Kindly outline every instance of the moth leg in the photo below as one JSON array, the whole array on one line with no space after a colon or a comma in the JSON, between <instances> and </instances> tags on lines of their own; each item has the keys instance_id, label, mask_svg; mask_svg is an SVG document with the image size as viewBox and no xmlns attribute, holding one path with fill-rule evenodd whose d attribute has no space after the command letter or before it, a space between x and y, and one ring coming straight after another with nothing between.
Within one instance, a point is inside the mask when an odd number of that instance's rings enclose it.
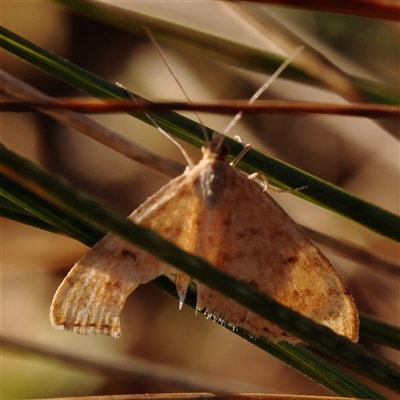
<instances>
[{"instance_id":1,"label":"moth leg","mask_svg":"<svg viewBox=\"0 0 400 400\"><path fill-rule=\"evenodd\" d=\"M260 172L256 172L247 176L247 178L251 180L261 180L260 186L262 187L264 192L269 191L279 193L290 193L302 190L307 188L309 186L302 186L294 189L290 189L286 190L278 188L274 186L269 183L267 178ZM252 144L250 143L245 144L240 136L236 135L234 137L238 142L244 146L243 150L240 152L230 164L230 165L234 167L248 151L252 148Z\"/></svg>"},{"instance_id":2,"label":"moth leg","mask_svg":"<svg viewBox=\"0 0 400 400\"><path fill-rule=\"evenodd\" d=\"M262 187L264 192L271 191L271 192L280 193L290 193L302 190L307 188L308 186L307 185L303 186L293 189L286 189L288 190L278 188L270 184L268 180L265 176L265 175L260 172L255 172L255 173L248 175L247 178L251 180L261 180L260 186Z\"/></svg>"},{"instance_id":3,"label":"moth leg","mask_svg":"<svg viewBox=\"0 0 400 400\"><path fill-rule=\"evenodd\" d=\"M177 291L179 298L179 309L182 309L186 296L189 284L190 279L188 275L181 273L179 273L176 277L176 278L175 282Z\"/></svg>"},{"instance_id":4,"label":"moth leg","mask_svg":"<svg viewBox=\"0 0 400 400\"><path fill-rule=\"evenodd\" d=\"M236 135L234 137L238 142L244 146L243 150L240 152L230 164L230 166L234 167L252 147L252 144L250 143L244 144L240 136Z\"/></svg>"}]
</instances>

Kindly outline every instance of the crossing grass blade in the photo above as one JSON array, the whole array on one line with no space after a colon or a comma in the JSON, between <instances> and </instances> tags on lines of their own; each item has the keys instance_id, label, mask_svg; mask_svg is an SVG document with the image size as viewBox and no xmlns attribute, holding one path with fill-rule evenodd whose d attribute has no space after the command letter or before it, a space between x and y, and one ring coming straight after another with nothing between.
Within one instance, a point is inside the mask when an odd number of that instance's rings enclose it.
<instances>
[{"instance_id":1,"label":"crossing grass blade","mask_svg":"<svg viewBox=\"0 0 400 400\"><path fill-rule=\"evenodd\" d=\"M154 232L142 227L137 226L115 212L94 201L85 194L76 190L64 181L46 173L31 162L9 151L5 146L1 144L0 148L1 172L8 177L12 176L17 179L18 183L32 191L42 193L46 200L94 226L101 231L112 231L147 251L182 270L192 277L199 280L225 295L234 299L251 310L267 319L358 372L395 391L399 391L400 368L392 362L384 359L345 338L322 326L281 305L247 285L224 273L213 268L200 258L189 255L173 245L163 240ZM337 377L328 376L326 385L331 388L333 381L337 381ZM373 398L385 398L375 393L369 395ZM286 347L281 359L287 357L288 350ZM362 397L356 388L354 396ZM315 376L315 369L309 373ZM343 390L343 385L341 390L338 386L335 391Z\"/></svg>"},{"instance_id":2,"label":"crossing grass blade","mask_svg":"<svg viewBox=\"0 0 400 400\"><path fill-rule=\"evenodd\" d=\"M248 173L263 172L272 184L286 189L307 186L307 189L292 193L295 195L359 223L375 231L396 241L400 241L400 217L379 207L361 199L325 181L256 150L252 148L241 160L237 167ZM4 28L0 26L0 46L33 65L67 83L100 98L130 98L126 90L99 77L39 47ZM175 137L197 147L201 147L204 142L204 130L199 124L187 118L172 112L150 115L162 128ZM232 158L239 154L242 149L241 144L232 139L227 137L226 142L230 149ZM134 116L151 125L153 124L144 113L135 113ZM214 131L206 127L206 131L210 137Z\"/></svg>"}]
</instances>

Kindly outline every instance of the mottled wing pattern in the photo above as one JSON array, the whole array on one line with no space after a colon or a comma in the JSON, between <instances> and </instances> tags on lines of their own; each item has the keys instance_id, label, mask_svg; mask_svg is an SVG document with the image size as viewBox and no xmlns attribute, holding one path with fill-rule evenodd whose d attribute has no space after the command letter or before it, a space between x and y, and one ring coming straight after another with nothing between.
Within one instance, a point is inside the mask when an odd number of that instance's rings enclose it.
<instances>
[{"instance_id":1,"label":"mottled wing pattern","mask_svg":"<svg viewBox=\"0 0 400 400\"><path fill-rule=\"evenodd\" d=\"M329 262L271 197L261 191L257 185L206 149L203 159L194 167L162 188L129 216L132 221L155 230L165 239L170 241L186 251L204 258L216 267L251 285L283 304L353 340L357 340L358 330L358 315L352 298L340 277ZM120 314L127 297L139 284L143 284L161 275L165 275L175 282L182 303L185 297L189 279L187 275L157 259L110 233L85 254L73 268L60 286L54 297L51 309L51 321L56 328L70 330L83 334L98 333L120 337ZM300 342L279 328L218 293L198 282L197 308L232 326L244 328L253 336L264 336L274 341L288 341L294 343Z\"/></svg>"},{"instance_id":2,"label":"mottled wing pattern","mask_svg":"<svg viewBox=\"0 0 400 400\"><path fill-rule=\"evenodd\" d=\"M50 312L50 318L53 326L59 329L69 330L82 334L92 333L110 335L118 338L121 334L119 316L128 295L141 283L145 283L148 276L161 274L160 262L145 253L141 252L118 237L113 235L107 235L83 256L71 270L58 289L53 299ZM142 266L147 266L144 272Z\"/></svg>"},{"instance_id":3,"label":"mottled wing pattern","mask_svg":"<svg viewBox=\"0 0 400 400\"><path fill-rule=\"evenodd\" d=\"M294 222L268 194L262 192L258 186L224 162L218 161L209 164L204 173L210 176L219 176L214 185L208 181L209 191L215 200L208 203L206 198L201 213L198 237L198 255L202 256L219 269L236 277L275 299L280 303L349 338L355 342L358 337L358 315L353 299L339 275L319 249L305 236ZM198 288L198 308L230 325L243 328L255 336L264 336L274 341L288 341L295 343L300 342L272 324L234 302L199 283Z\"/></svg>"},{"instance_id":4,"label":"mottled wing pattern","mask_svg":"<svg viewBox=\"0 0 400 400\"><path fill-rule=\"evenodd\" d=\"M184 274L125 241L117 236L109 233L84 255L71 270L58 289L53 299L50 312L50 318L54 327L72 331L82 334L94 333L119 337L121 334L119 317L127 296L140 284L146 283L161 275L165 275L179 283L179 293L183 299L185 295L189 278ZM190 202L190 190L186 185L187 176L183 174L165 186L128 217L132 220L142 225L155 229L165 238L189 250L196 241L196 225L192 220L197 220L195 207L196 202ZM187 221L185 224L177 223L177 220Z\"/></svg>"}]
</instances>

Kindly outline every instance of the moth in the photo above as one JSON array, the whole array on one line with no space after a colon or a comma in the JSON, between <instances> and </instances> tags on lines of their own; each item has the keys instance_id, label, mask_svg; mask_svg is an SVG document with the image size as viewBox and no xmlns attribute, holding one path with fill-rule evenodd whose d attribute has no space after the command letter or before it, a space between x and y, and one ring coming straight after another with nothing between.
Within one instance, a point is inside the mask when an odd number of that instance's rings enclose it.
<instances>
[{"instance_id":1,"label":"moth","mask_svg":"<svg viewBox=\"0 0 400 400\"><path fill-rule=\"evenodd\" d=\"M188 168L183 174L172 180L146 201L128 217L135 223L152 229L164 238L187 252L201 257L217 268L249 284L284 305L354 341L358 339L358 313L352 297L338 273L316 246L305 236L297 225L273 199L254 182L238 171L227 162L227 149L223 143L224 135L217 135L202 148L203 157L198 164ZM51 323L55 328L68 330L81 334L93 333L121 337L120 314L127 298L137 287L163 275L175 283L182 307L191 277L187 275L110 232L78 261L61 284L53 299L50 314ZM244 328L251 336L264 337L275 342L284 341L292 343L301 343L298 339L240 305L199 282L195 282L197 286L197 309L216 320L235 328ZM254 101L275 77L276 72L249 101ZM229 126L236 122L238 115Z\"/></svg>"},{"instance_id":2,"label":"moth","mask_svg":"<svg viewBox=\"0 0 400 400\"><path fill-rule=\"evenodd\" d=\"M151 197L128 217L137 224L153 229L163 237L189 253L200 256L217 268L251 285L286 306L354 341L358 339L358 313L352 297L339 275L327 259L274 200L257 185L227 163L224 149L219 136L203 148L203 158L198 164L170 182ZM120 314L127 297L138 285L146 283L163 274L175 283L182 305L184 300L190 279L187 275L113 234L108 234L86 253L71 270L58 289L54 297L50 315L53 326L83 334L92 333L110 335L117 338L121 335ZM299 343L297 339L240 305L209 288L197 281L197 309L233 327L241 327L254 336L263 336L273 341L285 341Z\"/></svg>"}]
</instances>

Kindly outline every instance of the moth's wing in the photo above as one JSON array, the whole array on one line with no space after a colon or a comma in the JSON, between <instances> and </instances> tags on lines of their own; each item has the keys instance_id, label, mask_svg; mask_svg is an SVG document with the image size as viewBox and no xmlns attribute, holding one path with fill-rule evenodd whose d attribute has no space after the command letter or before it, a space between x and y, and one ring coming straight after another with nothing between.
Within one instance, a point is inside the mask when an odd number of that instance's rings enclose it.
<instances>
[{"instance_id":1,"label":"moth's wing","mask_svg":"<svg viewBox=\"0 0 400 400\"><path fill-rule=\"evenodd\" d=\"M131 214L129 218L140 225L152 229L165 239L171 242L183 250L192 254L196 254L198 229L199 208L201 205L200 199L194 194L196 190L198 178L202 170L201 162L165 186L150 199L154 201L147 201ZM172 266L163 264L163 274L175 283L180 300L180 307L182 307L186 294L190 278L189 276Z\"/></svg>"},{"instance_id":2,"label":"moth's wing","mask_svg":"<svg viewBox=\"0 0 400 400\"><path fill-rule=\"evenodd\" d=\"M70 271L59 287L53 299L50 312L50 318L53 326L59 329L69 330L81 334L95 333L119 337L121 333L119 316L127 297L139 284L144 283L162 274L160 263L146 253L128 244L117 236L109 234L100 241L84 255Z\"/></svg>"},{"instance_id":3,"label":"moth's wing","mask_svg":"<svg viewBox=\"0 0 400 400\"><path fill-rule=\"evenodd\" d=\"M127 296L140 284L146 283L161 275L166 275L177 282L178 293L184 298L189 278L172 267L153 257L144 251L130 244L113 234L108 234L86 253L70 271L58 289L53 299L50 312L50 318L54 328L70 330L82 334L94 333L119 337L121 334L119 317ZM187 199L191 192L187 187L187 174L183 174L166 185L150 198L128 217L132 220L141 225L155 229L160 235L182 247L189 249L191 243L195 242L196 228L192 222L195 204Z\"/></svg>"},{"instance_id":4,"label":"moth's wing","mask_svg":"<svg viewBox=\"0 0 400 400\"><path fill-rule=\"evenodd\" d=\"M219 182L211 191L214 197L212 202L205 201L199 227L199 245L198 254L220 269L250 284L262 292L266 293L280 303L291 308L321 324L328 326L337 333L356 341L358 337L358 314L353 300L348 290L337 272L326 258L272 198L261 190L258 185L250 181L226 164L217 165ZM295 343L300 341L250 311L203 285L198 283L198 309L205 309L207 313L235 327L242 327L255 336L265 336L275 341L288 341ZM216 175L214 170L208 175Z\"/></svg>"}]
</instances>

